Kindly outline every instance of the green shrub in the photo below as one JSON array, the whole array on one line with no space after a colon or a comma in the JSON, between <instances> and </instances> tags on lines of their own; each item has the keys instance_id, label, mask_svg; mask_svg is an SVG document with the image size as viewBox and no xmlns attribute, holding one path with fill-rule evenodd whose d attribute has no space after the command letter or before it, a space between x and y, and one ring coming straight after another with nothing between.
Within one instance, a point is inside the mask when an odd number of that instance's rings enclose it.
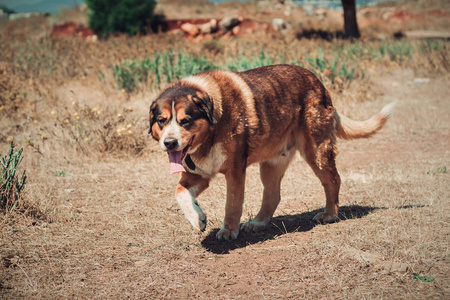
<instances>
[{"instance_id":1,"label":"green shrub","mask_svg":"<svg viewBox=\"0 0 450 300\"><path fill-rule=\"evenodd\" d=\"M391 41L391 42L382 41L377 43L354 43L347 45L336 45L331 49L324 47L318 47L316 51L298 51L294 53L276 54L266 51L263 47L246 49L232 58L228 57L224 60L217 60L213 62L202 55L171 50L164 52L156 52L153 56L139 60L134 58L127 59L111 66L112 71L117 87L129 93L141 90L146 87L158 90L166 83L170 83L189 75L213 69L224 69L234 71L243 71L263 66L275 64L291 64L303 67L311 71L322 81L326 81L335 87L340 89L355 80L365 78L369 67L373 68L378 65L391 69L411 62L420 55L430 58L432 56L440 58L444 69L448 68L445 44L440 41L424 41L415 45L408 42ZM203 43L203 49L216 57L216 47L222 47L216 41Z\"/></svg>"},{"instance_id":2,"label":"green shrub","mask_svg":"<svg viewBox=\"0 0 450 300\"><path fill-rule=\"evenodd\" d=\"M106 37L112 33L117 32L126 33L133 36L140 32L144 32L146 27L154 17L154 13L153 12L156 4L156 0L85 0L85 2L91 11L89 15L89 25L92 30L100 35L100 37Z\"/></svg>"},{"instance_id":3,"label":"green shrub","mask_svg":"<svg viewBox=\"0 0 450 300\"><path fill-rule=\"evenodd\" d=\"M279 62L276 62L269 56L265 53L264 48L260 48L260 52L258 56L248 57L242 54L237 58L229 59L227 66L227 69L234 71L243 71L264 66L271 65ZM284 63L284 61L281 62Z\"/></svg>"},{"instance_id":4,"label":"green shrub","mask_svg":"<svg viewBox=\"0 0 450 300\"><path fill-rule=\"evenodd\" d=\"M14 148L15 146L11 140L10 148L8 154L1 158L1 162L0 195L0 210L5 211L12 211L16 208L20 206L20 197L24 190L26 183L26 177L25 170L20 178L16 174L17 168L22 160L21 153L22 155L23 147L18 152L14 153Z\"/></svg>"},{"instance_id":5,"label":"green shrub","mask_svg":"<svg viewBox=\"0 0 450 300\"><path fill-rule=\"evenodd\" d=\"M3 13L8 15L16 13L17 12L9 8L2 4L0 4L0 9L3 10Z\"/></svg>"},{"instance_id":6,"label":"green shrub","mask_svg":"<svg viewBox=\"0 0 450 300\"><path fill-rule=\"evenodd\" d=\"M152 57L143 59L139 61L135 60L127 60L117 65L112 66L115 81L118 87L129 93L135 91L140 85L149 84L152 88L161 89L161 83L170 83L187 76L218 68L215 64L208 61L204 56L191 54L182 51L175 53L172 49L168 53L155 53Z\"/></svg>"},{"instance_id":7,"label":"green shrub","mask_svg":"<svg viewBox=\"0 0 450 300\"><path fill-rule=\"evenodd\" d=\"M413 52L413 48L410 43L402 42L391 43L383 42L379 47L379 53L380 51L382 57L387 56L389 57L391 61L402 62L407 58L407 59L411 59L412 54Z\"/></svg>"}]
</instances>

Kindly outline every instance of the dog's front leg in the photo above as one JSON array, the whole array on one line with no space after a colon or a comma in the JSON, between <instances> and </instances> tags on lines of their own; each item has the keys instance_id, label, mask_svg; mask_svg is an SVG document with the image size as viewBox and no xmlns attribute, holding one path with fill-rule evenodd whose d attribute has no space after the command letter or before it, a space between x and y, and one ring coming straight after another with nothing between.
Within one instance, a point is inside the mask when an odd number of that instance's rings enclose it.
<instances>
[{"instance_id":1,"label":"dog's front leg","mask_svg":"<svg viewBox=\"0 0 450 300\"><path fill-rule=\"evenodd\" d=\"M245 183L245 166L243 170L239 170L235 169L231 172L225 174L226 179L227 183L227 195L225 211L225 216L222 227L218 232L216 236L219 241L230 240L238 238L240 227L240 220L242 213L242 209L244 197Z\"/></svg>"},{"instance_id":2,"label":"dog's front leg","mask_svg":"<svg viewBox=\"0 0 450 300\"><path fill-rule=\"evenodd\" d=\"M207 221L206 216L201 209L198 204L196 197L207 188L209 184L209 180L203 178L198 175L187 173L182 173L179 183L176 190L176 199L186 217L193 227L201 231L205 230Z\"/></svg>"}]
</instances>

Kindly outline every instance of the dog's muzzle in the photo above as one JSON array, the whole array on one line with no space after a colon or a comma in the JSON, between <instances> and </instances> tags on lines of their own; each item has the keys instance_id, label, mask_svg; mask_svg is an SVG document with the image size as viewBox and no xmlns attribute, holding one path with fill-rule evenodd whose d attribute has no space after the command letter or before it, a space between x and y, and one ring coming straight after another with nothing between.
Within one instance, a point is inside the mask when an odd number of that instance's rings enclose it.
<instances>
[{"instance_id":1,"label":"dog's muzzle","mask_svg":"<svg viewBox=\"0 0 450 300\"><path fill-rule=\"evenodd\" d=\"M177 148L178 146L178 140L174 138L166 138L163 143L167 149L167 151L171 151Z\"/></svg>"}]
</instances>

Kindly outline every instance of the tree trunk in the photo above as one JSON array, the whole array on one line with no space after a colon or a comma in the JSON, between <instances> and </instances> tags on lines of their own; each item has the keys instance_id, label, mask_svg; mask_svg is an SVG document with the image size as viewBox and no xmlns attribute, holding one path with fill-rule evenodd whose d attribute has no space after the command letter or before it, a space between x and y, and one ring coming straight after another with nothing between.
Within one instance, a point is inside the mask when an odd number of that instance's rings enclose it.
<instances>
[{"instance_id":1,"label":"tree trunk","mask_svg":"<svg viewBox=\"0 0 450 300\"><path fill-rule=\"evenodd\" d=\"M360 37L360 33L358 28L356 16L356 9L355 0L342 0L342 2L344 13L344 21L345 37L350 38L358 38Z\"/></svg>"}]
</instances>

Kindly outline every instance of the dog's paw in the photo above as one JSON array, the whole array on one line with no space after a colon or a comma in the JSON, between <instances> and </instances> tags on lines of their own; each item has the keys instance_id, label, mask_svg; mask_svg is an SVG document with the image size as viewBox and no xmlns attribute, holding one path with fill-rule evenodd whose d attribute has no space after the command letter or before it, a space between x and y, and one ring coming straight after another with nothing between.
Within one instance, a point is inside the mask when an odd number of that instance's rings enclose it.
<instances>
[{"instance_id":1,"label":"dog's paw","mask_svg":"<svg viewBox=\"0 0 450 300\"><path fill-rule=\"evenodd\" d=\"M199 206L197 201L192 197L188 191L184 191L177 195L177 200L179 203L180 207L188 220L193 227L198 230L203 231L205 230L207 221L206 215Z\"/></svg>"},{"instance_id":2,"label":"dog's paw","mask_svg":"<svg viewBox=\"0 0 450 300\"><path fill-rule=\"evenodd\" d=\"M194 209L186 209L184 212L186 217L193 227L198 230L203 231L205 230L207 222L207 218L205 213L200 209L200 207L194 204L192 208Z\"/></svg>"},{"instance_id":3,"label":"dog's paw","mask_svg":"<svg viewBox=\"0 0 450 300\"><path fill-rule=\"evenodd\" d=\"M325 224L329 223L333 223L337 221L338 221L337 215L331 215L324 212L320 213L319 213L313 218L313 222L314 221Z\"/></svg>"},{"instance_id":4,"label":"dog's paw","mask_svg":"<svg viewBox=\"0 0 450 300\"><path fill-rule=\"evenodd\" d=\"M217 232L216 236L217 240L222 241L237 239L237 238L239 234L239 228L233 230L223 227Z\"/></svg>"},{"instance_id":5,"label":"dog's paw","mask_svg":"<svg viewBox=\"0 0 450 300\"><path fill-rule=\"evenodd\" d=\"M206 228L207 220L207 215L202 212L201 212L198 217L198 229L203 232Z\"/></svg>"},{"instance_id":6,"label":"dog's paw","mask_svg":"<svg viewBox=\"0 0 450 300\"><path fill-rule=\"evenodd\" d=\"M259 232L264 230L267 226L268 225L268 221L258 221L253 220L246 222L241 225L241 230L247 233L255 232Z\"/></svg>"}]
</instances>

